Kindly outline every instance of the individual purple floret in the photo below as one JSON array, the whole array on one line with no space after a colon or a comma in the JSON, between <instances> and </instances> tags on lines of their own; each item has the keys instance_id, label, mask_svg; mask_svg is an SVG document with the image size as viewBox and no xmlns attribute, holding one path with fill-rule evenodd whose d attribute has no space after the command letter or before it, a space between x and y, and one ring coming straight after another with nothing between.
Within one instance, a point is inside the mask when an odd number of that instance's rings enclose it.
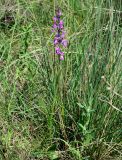
<instances>
[{"instance_id":1,"label":"individual purple floret","mask_svg":"<svg viewBox=\"0 0 122 160\"><path fill-rule=\"evenodd\" d=\"M64 39L65 40L61 40L63 41L61 42L64 47L67 47L68 41Z\"/></svg>"},{"instance_id":2,"label":"individual purple floret","mask_svg":"<svg viewBox=\"0 0 122 160\"><path fill-rule=\"evenodd\" d=\"M55 53L60 55L61 51L59 47L56 47L55 49Z\"/></svg>"},{"instance_id":3,"label":"individual purple floret","mask_svg":"<svg viewBox=\"0 0 122 160\"><path fill-rule=\"evenodd\" d=\"M58 8L56 11L56 17L60 18L60 17L62 14L60 9Z\"/></svg>"},{"instance_id":4,"label":"individual purple floret","mask_svg":"<svg viewBox=\"0 0 122 160\"><path fill-rule=\"evenodd\" d=\"M63 46L63 47L67 47L68 43L68 42L65 38L66 32L64 30L64 24L62 19L61 21L61 16L62 14L60 9L57 9L56 12L56 16L53 17L53 23L54 21L53 26L53 30L51 31L56 33L54 39L55 53L55 54L59 55L59 59L62 60L64 60L64 52L62 52L60 47Z\"/></svg>"},{"instance_id":5,"label":"individual purple floret","mask_svg":"<svg viewBox=\"0 0 122 160\"><path fill-rule=\"evenodd\" d=\"M61 38L64 38L66 33L67 32L63 31L62 32Z\"/></svg>"},{"instance_id":6,"label":"individual purple floret","mask_svg":"<svg viewBox=\"0 0 122 160\"><path fill-rule=\"evenodd\" d=\"M53 25L54 30L55 29L58 27L55 22Z\"/></svg>"},{"instance_id":7,"label":"individual purple floret","mask_svg":"<svg viewBox=\"0 0 122 160\"><path fill-rule=\"evenodd\" d=\"M59 22L59 29L63 29L63 21L61 19Z\"/></svg>"},{"instance_id":8,"label":"individual purple floret","mask_svg":"<svg viewBox=\"0 0 122 160\"><path fill-rule=\"evenodd\" d=\"M57 21L57 17L53 17L53 21L56 22Z\"/></svg>"},{"instance_id":9,"label":"individual purple floret","mask_svg":"<svg viewBox=\"0 0 122 160\"><path fill-rule=\"evenodd\" d=\"M62 54L60 57L60 60L64 60L64 56Z\"/></svg>"}]
</instances>

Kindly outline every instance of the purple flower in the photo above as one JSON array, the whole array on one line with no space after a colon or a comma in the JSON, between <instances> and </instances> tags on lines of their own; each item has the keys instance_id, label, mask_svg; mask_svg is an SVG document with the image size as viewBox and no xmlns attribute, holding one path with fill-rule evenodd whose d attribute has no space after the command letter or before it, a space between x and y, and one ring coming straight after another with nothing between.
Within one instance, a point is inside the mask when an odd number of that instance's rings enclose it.
<instances>
[{"instance_id":1,"label":"purple flower","mask_svg":"<svg viewBox=\"0 0 122 160\"><path fill-rule=\"evenodd\" d=\"M65 40L61 40L63 41L61 42L64 47L67 47L68 41L64 39Z\"/></svg>"},{"instance_id":2,"label":"purple flower","mask_svg":"<svg viewBox=\"0 0 122 160\"><path fill-rule=\"evenodd\" d=\"M60 18L62 14L60 9L57 9L56 12L56 16L53 17L53 23L54 21L53 26L53 32L57 33L56 34L54 38L54 44L55 50L55 54L59 55L59 59L62 60L64 60L64 51L63 53L60 47L60 45L63 45L63 47L67 47L68 43L68 42L65 38L64 40L66 32L64 30L64 24L63 20L60 19Z\"/></svg>"},{"instance_id":3,"label":"purple flower","mask_svg":"<svg viewBox=\"0 0 122 160\"><path fill-rule=\"evenodd\" d=\"M61 52L60 48L58 47L55 48L55 53L58 54L62 53Z\"/></svg>"},{"instance_id":4,"label":"purple flower","mask_svg":"<svg viewBox=\"0 0 122 160\"><path fill-rule=\"evenodd\" d=\"M60 55L64 56L64 52L60 52Z\"/></svg>"},{"instance_id":5,"label":"purple flower","mask_svg":"<svg viewBox=\"0 0 122 160\"><path fill-rule=\"evenodd\" d=\"M62 10L58 9L56 11L56 16L59 17L62 15L61 11Z\"/></svg>"},{"instance_id":6,"label":"purple flower","mask_svg":"<svg viewBox=\"0 0 122 160\"><path fill-rule=\"evenodd\" d=\"M59 23L61 25L63 25L63 21L61 19Z\"/></svg>"},{"instance_id":7,"label":"purple flower","mask_svg":"<svg viewBox=\"0 0 122 160\"><path fill-rule=\"evenodd\" d=\"M60 60L64 60L64 56L62 54L60 57Z\"/></svg>"},{"instance_id":8,"label":"purple flower","mask_svg":"<svg viewBox=\"0 0 122 160\"><path fill-rule=\"evenodd\" d=\"M57 18L57 17L53 17L53 20L56 24Z\"/></svg>"},{"instance_id":9,"label":"purple flower","mask_svg":"<svg viewBox=\"0 0 122 160\"><path fill-rule=\"evenodd\" d=\"M59 44L62 42L62 37L61 39L60 35L56 35L54 39L54 45Z\"/></svg>"},{"instance_id":10,"label":"purple flower","mask_svg":"<svg viewBox=\"0 0 122 160\"><path fill-rule=\"evenodd\" d=\"M62 37L62 40L65 36L66 32L64 31L62 31L61 39Z\"/></svg>"},{"instance_id":11,"label":"purple flower","mask_svg":"<svg viewBox=\"0 0 122 160\"><path fill-rule=\"evenodd\" d=\"M54 41L54 45L58 44L58 39L55 38Z\"/></svg>"},{"instance_id":12,"label":"purple flower","mask_svg":"<svg viewBox=\"0 0 122 160\"><path fill-rule=\"evenodd\" d=\"M58 27L56 23L54 23L53 26L54 30L55 29Z\"/></svg>"},{"instance_id":13,"label":"purple flower","mask_svg":"<svg viewBox=\"0 0 122 160\"><path fill-rule=\"evenodd\" d=\"M59 29L63 29L63 22L62 19L59 23Z\"/></svg>"}]
</instances>

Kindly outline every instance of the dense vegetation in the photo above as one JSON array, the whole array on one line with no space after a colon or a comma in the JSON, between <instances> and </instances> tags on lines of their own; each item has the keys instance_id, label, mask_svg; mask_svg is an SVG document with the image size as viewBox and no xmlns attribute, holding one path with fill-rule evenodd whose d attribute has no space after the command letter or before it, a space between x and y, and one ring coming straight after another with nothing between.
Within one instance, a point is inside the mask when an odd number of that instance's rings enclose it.
<instances>
[{"instance_id":1,"label":"dense vegetation","mask_svg":"<svg viewBox=\"0 0 122 160\"><path fill-rule=\"evenodd\" d=\"M54 160L58 159L81 160L122 160L122 67L122 0L33 0L0 0L0 160ZM68 46L65 50L65 57L64 61L55 60L54 66L54 50L53 41L54 35L51 31L52 22L52 18L55 14L55 10L57 5L61 8L63 14L62 18L67 32Z\"/></svg>"}]
</instances>

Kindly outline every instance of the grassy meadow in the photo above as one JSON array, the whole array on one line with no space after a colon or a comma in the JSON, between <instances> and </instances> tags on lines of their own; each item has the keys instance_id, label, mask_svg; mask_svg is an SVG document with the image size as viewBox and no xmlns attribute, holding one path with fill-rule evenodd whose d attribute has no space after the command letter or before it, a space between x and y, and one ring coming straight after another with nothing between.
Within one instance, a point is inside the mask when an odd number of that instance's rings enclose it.
<instances>
[{"instance_id":1,"label":"grassy meadow","mask_svg":"<svg viewBox=\"0 0 122 160\"><path fill-rule=\"evenodd\" d=\"M0 160L122 160L122 1L120 0L0 0ZM64 26L67 33L66 37L68 40L68 47L64 49L65 57L63 61L59 61L57 57L54 59L54 47L53 43L54 35L51 31L53 23L52 17L55 15L55 10L58 5L62 11L62 18L64 22Z\"/></svg>"}]
</instances>

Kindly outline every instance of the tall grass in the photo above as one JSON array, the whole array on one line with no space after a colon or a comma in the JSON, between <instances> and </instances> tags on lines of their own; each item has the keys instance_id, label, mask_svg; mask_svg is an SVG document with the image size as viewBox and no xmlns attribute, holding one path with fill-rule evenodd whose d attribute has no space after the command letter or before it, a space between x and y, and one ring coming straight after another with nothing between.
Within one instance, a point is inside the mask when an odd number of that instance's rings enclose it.
<instances>
[{"instance_id":1,"label":"tall grass","mask_svg":"<svg viewBox=\"0 0 122 160\"><path fill-rule=\"evenodd\" d=\"M70 0L50 1L18 0L10 1L0 1L1 8L0 13L0 81L0 160L21 160L48 159L53 160L57 159L100 160L121 160L122 156L122 128L121 124L122 112L122 65L121 61L122 55L122 41L121 37L122 31L122 5L121 0L110 0L106 1L102 0ZM63 18L67 32L67 38L69 42L69 46L65 51L65 60L60 63L57 59L54 66L53 54L54 50L53 45L53 33L51 33L52 18L54 15L55 9L58 4L61 8L63 13ZM6 13L13 18L11 21L5 21L7 16Z\"/></svg>"}]
</instances>

